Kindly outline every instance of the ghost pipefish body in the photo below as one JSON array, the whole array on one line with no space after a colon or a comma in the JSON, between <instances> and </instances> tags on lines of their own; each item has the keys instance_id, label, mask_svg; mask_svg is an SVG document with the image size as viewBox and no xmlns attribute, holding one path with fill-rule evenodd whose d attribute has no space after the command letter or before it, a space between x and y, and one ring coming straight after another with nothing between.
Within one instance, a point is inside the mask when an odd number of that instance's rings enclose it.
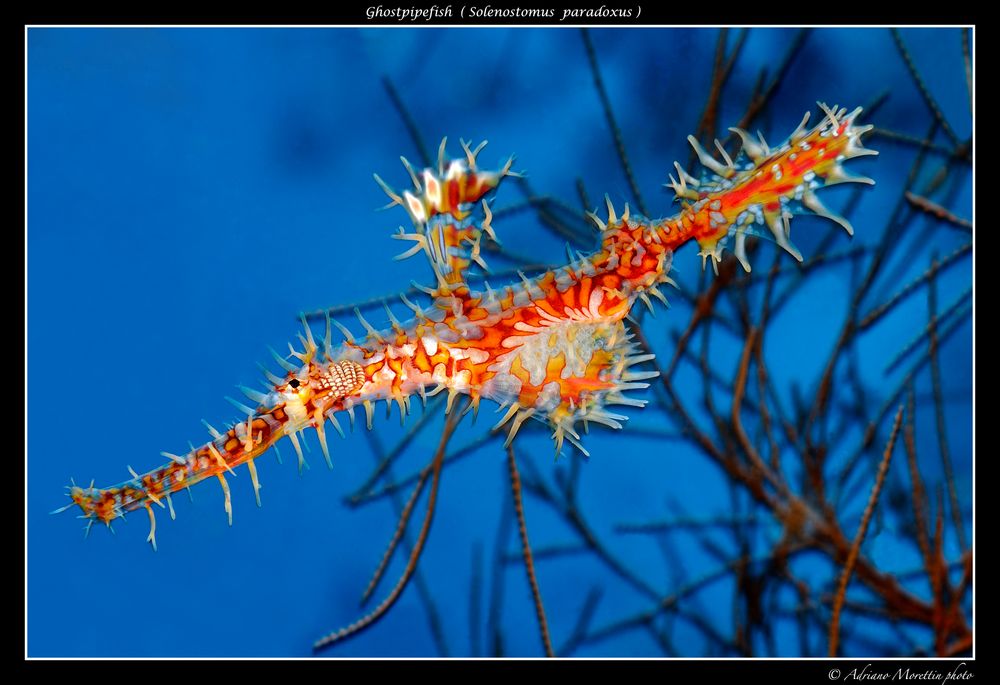
<instances>
[{"instance_id":1,"label":"ghost pipefish body","mask_svg":"<svg viewBox=\"0 0 1000 685\"><path fill-rule=\"evenodd\" d=\"M513 158L497 171L480 170L476 159L486 142L473 150L463 141L464 157L446 161L443 140L436 169L416 170L403 158L413 189L399 192L374 176L392 202L405 208L414 227L393 237L414 244L397 258L425 254L436 286L424 288L432 303L423 307L401 296L414 317L402 323L386 308L392 327L378 331L355 310L366 335L357 337L327 315L324 335L318 343L304 316L299 348L284 357L272 351L282 375L265 370L267 392L243 388L254 407L231 400L244 415L224 433L208 425L212 440L181 455L165 453L167 464L125 481L107 488L70 486L68 507L78 506L89 530L95 521L108 525L128 512L145 509L151 524L147 540L156 549L155 505L175 514L170 495L213 476L221 483L230 524L233 512L226 475L245 463L259 504L259 484L254 460L285 436L292 443L301 469L304 462L298 434L315 429L326 462L332 466L326 433L327 421L342 437L344 414L352 427L360 411L371 430L375 403L381 399L407 416L414 394L423 399L446 391L448 413L457 395L468 395L467 411L489 399L505 413L493 429L506 428L508 445L528 418L547 425L558 453L566 442L587 455L576 425L593 422L619 430L626 418L610 409L616 405L641 407L646 403L631 392L646 388L657 372L640 370L654 355L639 353L622 321L638 301L652 308L651 296L667 302L659 287L669 283L672 254L687 242L697 242L703 266L709 259L715 270L728 243L742 267L750 272L745 246L748 234L767 237L801 261L789 238L789 220L795 213L810 213L834 220L852 234L851 224L824 207L814 191L843 182L874 183L870 178L847 175L842 162L877 152L864 148L859 138L872 127L855 125L862 108L851 111L820 105L825 115L818 125L807 129L808 113L787 140L773 147L739 129L730 129L742 139L742 150L734 161L717 140L721 161L708 154L692 136L688 138L706 172L697 180L677 165L669 183L683 207L676 216L653 221L624 208L619 215L608 199L606 218L588 214L602 233L599 249L564 266L496 290L473 291L465 279L472 263L486 269L480 249L484 234L495 240L489 200L510 171ZM332 328L338 328L345 340L334 345Z\"/></svg>"}]
</instances>

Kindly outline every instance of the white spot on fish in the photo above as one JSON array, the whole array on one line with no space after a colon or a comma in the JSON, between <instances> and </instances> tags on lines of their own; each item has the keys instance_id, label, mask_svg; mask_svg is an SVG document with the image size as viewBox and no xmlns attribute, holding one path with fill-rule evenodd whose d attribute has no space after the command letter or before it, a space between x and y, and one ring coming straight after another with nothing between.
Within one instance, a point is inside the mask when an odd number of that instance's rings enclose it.
<instances>
[{"instance_id":1,"label":"white spot on fish","mask_svg":"<svg viewBox=\"0 0 1000 685\"><path fill-rule=\"evenodd\" d=\"M424 350L429 356L433 357L437 352L437 339L427 335L420 338L420 343L424 346Z\"/></svg>"},{"instance_id":2,"label":"white spot on fish","mask_svg":"<svg viewBox=\"0 0 1000 685\"><path fill-rule=\"evenodd\" d=\"M450 387L460 390L464 390L469 388L471 379L471 373L468 369L464 369L455 374L451 380Z\"/></svg>"},{"instance_id":3,"label":"white spot on fish","mask_svg":"<svg viewBox=\"0 0 1000 685\"><path fill-rule=\"evenodd\" d=\"M406 201L411 214L417 222L422 223L426 222L427 218L423 204L421 201L408 191L404 191L404 198Z\"/></svg>"}]
</instances>

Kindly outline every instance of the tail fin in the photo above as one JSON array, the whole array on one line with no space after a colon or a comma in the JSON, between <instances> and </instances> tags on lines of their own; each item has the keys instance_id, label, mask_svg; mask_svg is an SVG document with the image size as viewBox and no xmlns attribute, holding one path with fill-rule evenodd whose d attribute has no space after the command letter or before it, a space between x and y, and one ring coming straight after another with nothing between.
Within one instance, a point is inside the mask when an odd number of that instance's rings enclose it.
<instances>
[{"instance_id":1,"label":"tail fin","mask_svg":"<svg viewBox=\"0 0 1000 685\"><path fill-rule=\"evenodd\" d=\"M709 155L691 135L688 139L706 170L705 176L697 181L676 165L680 178L671 177L671 186L679 199L691 201L671 228L676 228L674 240L696 238L703 258L711 257L715 267L729 236L734 236L734 253L746 271L751 271L745 249L746 235L767 235L761 230L766 226L775 242L801 262L802 256L789 239L789 220L796 214L811 213L837 222L852 236L853 228L847 220L826 208L815 193L821 188L847 182L875 184L871 178L847 174L842 163L855 158L879 153L863 147L860 138L873 127L855 125L862 107L852 111L819 103L825 117L813 129L806 129L809 112L785 142L770 147L759 132L756 139L740 128L729 129L742 140L742 150L735 160L730 158L720 143L715 141L723 158L722 163Z\"/></svg>"}]
</instances>

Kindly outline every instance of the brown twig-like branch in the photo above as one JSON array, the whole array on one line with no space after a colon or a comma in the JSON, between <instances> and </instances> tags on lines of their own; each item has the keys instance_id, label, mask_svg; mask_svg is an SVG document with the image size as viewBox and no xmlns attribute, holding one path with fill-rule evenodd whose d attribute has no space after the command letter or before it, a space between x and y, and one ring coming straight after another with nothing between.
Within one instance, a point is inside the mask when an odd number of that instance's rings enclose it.
<instances>
[{"instance_id":1,"label":"brown twig-like branch","mask_svg":"<svg viewBox=\"0 0 1000 685\"><path fill-rule=\"evenodd\" d=\"M411 495L400 513L395 531L389 543L362 596L362 605L366 603L377 586L385 571L399 542L402 538L415 505L419 498L427 481L428 474L424 473L418 482Z\"/></svg>"},{"instance_id":2,"label":"brown twig-like branch","mask_svg":"<svg viewBox=\"0 0 1000 685\"><path fill-rule=\"evenodd\" d=\"M581 31L582 38L596 88L614 141L615 147L625 175L637 207L644 216L649 214L640 192L628 159L622 135L615 118L612 106L601 76L595 49L591 41L588 29L584 27Z\"/></svg>"},{"instance_id":3,"label":"brown twig-like branch","mask_svg":"<svg viewBox=\"0 0 1000 685\"><path fill-rule=\"evenodd\" d=\"M579 614L573 630L570 635L560 648L558 654L566 656L573 652L585 636L602 595L602 592L599 587L593 587L588 593Z\"/></svg>"},{"instance_id":4,"label":"brown twig-like branch","mask_svg":"<svg viewBox=\"0 0 1000 685\"><path fill-rule=\"evenodd\" d=\"M409 474L390 484L386 484L382 488L372 490L358 498L356 505L364 505L392 495L402 489L415 483L432 470L432 466L428 465L418 471ZM443 467L447 467L460 460L469 456L482 446L496 439L496 435L489 433L484 433L446 455L443 461Z\"/></svg>"},{"instance_id":5,"label":"brown twig-like branch","mask_svg":"<svg viewBox=\"0 0 1000 685\"><path fill-rule=\"evenodd\" d=\"M532 557L534 561L540 561L546 559L560 558L567 556L588 554L590 550L585 544L575 543L565 543L561 544L555 544L533 548L532 553ZM503 563L513 565L521 565L525 560L521 552L511 552L503 556Z\"/></svg>"},{"instance_id":6,"label":"brown twig-like branch","mask_svg":"<svg viewBox=\"0 0 1000 685\"><path fill-rule=\"evenodd\" d=\"M740 560L732 560L724 565L697 578L678 588L670 594L658 599L656 605L649 609L614 621L592 631L579 641L579 644L590 644L616 636L627 631L636 629L648 624L665 612L676 612L681 601L713 584L731 576ZM789 554L800 550L790 550Z\"/></svg>"},{"instance_id":7,"label":"brown twig-like branch","mask_svg":"<svg viewBox=\"0 0 1000 685\"><path fill-rule=\"evenodd\" d=\"M446 447L464 411L466 401L454 408L446 421L439 446L431 464L432 472L432 479L425 516L421 529L402 575L390 593L373 611L351 624L321 638L314 643L313 650L319 651L358 633L373 625L386 614L399 598L415 570L429 533L435 508L443 461Z\"/></svg>"},{"instance_id":8,"label":"brown twig-like branch","mask_svg":"<svg viewBox=\"0 0 1000 685\"><path fill-rule=\"evenodd\" d=\"M549 657L554 657L545 611L536 575L528 533L522 498L520 473L517 468L515 456L512 443L507 449L512 493L515 512L517 517L525 567L534 600L541 638L545 654Z\"/></svg>"},{"instance_id":9,"label":"brown twig-like branch","mask_svg":"<svg viewBox=\"0 0 1000 685\"><path fill-rule=\"evenodd\" d=\"M971 234L973 229L972 222L957 216L953 213L940 205L922 196L908 191L904 194L910 204L928 214L966 232Z\"/></svg>"},{"instance_id":10,"label":"brown twig-like branch","mask_svg":"<svg viewBox=\"0 0 1000 685\"><path fill-rule=\"evenodd\" d=\"M735 275L735 266L732 260L726 260L720 267L719 274L707 291L696 297L694 311L688 325L676 343L673 356L665 372L668 379L672 377L679 361L686 350L691 337L702 323L710 318L715 308L715 304L719 296Z\"/></svg>"},{"instance_id":11,"label":"brown twig-like branch","mask_svg":"<svg viewBox=\"0 0 1000 685\"><path fill-rule=\"evenodd\" d=\"M702 111L694 136L703 144L706 149L713 150L712 155L719 158L721 154L709 143L715 136L718 114L722 92L734 65L741 51L747 36L749 29L742 29L730 54L726 57L725 50L728 34L728 28L720 28L713 68L713 74L706 103ZM687 168L692 169L695 163L696 155L692 149Z\"/></svg>"},{"instance_id":12,"label":"brown twig-like branch","mask_svg":"<svg viewBox=\"0 0 1000 685\"><path fill-rule=\"evenodd\" d=\"M891 434L876 476L876 480L872 488L868 503L865 510L845 564L839 583L832 611L829 642L829 656L836 657L838 648L840 615L849 581L859 554L861 545L864 539L887 473L897 435L902 421L904 407L900 406L895 418Z\"/></svg>"},{"instance_id":13,"label":"brown twig-like branch","mask_svg":"<svg viewBox=\"0 0 1000 685\"><path fill-rule=\"evenodd\" d=\"M589 195L586 189L586 187L582 178L578 177L575 184L576 185L577 193L582 207L586 212L592 208Z\"/></svg>"},{"instance_id":14,"label":"brown twig-like branch","mask_svg":"<svg viewBox=\"0 0 1000 685\"><path fill-rule=\"evenodd\" d=\"M551 202L538 202L539 197L525 177L515 177L515 184L528 201L536 208L536 216L543 226L550 230L557 236L568 241L576 247L590 247L593 242L593 231L585 232L577 230L563 221L552 211ZM574 216L576 216L575 210L573 210Z\"/></svg>"},{"instance_id":15,"label":"brown twig-like branch","mask_svg":"<svg viewBox=\"0 0 1000 685\"><path fill-rule=\"evenodd\" d=\"M911 384L907 406L907 417L904 427L904 446L906 451L911 483L911 501L915 522L917 543L924 561L924 571L930 577L932 567L930 546L927 525L925 505L926 501L926 493L918 465L915 434L915 404L914 391Z\"/></svg>"},{"instance_id":16,"label":"brown twig-like branch","mask_svg":"<svg viewBox=\"0 0 1000 685\"><path fill-rule=\"evenodd\" d=\"M418 597L426 613L430 634L440 656L445 657L449 656L450 652L442 623L440 614L429 587L420 568L414 570L412 581ZM378 433L368 431L367 436L372 446L373 455L378 459L384 458L384 452L378 439ZM398 517L402 518L405 505L397 492L391 498L391 504ZM403 550L407 555L411 553L413 548L412 542L409 538L404 525L399 529L403 532L400 540ZM385 477L386 483L392 483L393 477L391 471L387 471ZM367 601L363 597L362 606Z\"/></svg>"},{"instance_id":17,"label":"brown twig-like branch","mask_svg":"<svg viewBox=\"0 0 1000 685\"><path fill-rule=\"evenodd\" d=\"M652 521L640 523L619 523L615 525L615 531L621 533L659 534L677 530L692 530L699 531L711 528L731 528L735 525L741 526L755 525L759 522L750 516L719 516L702 519L684 517L663 521Z\"/></svg>"},{"instance_id":18,"label":"brown twig-like branch","mask_svg":"<svg viewBox=\"0 0 1000 685\"><path fill-rule=\"evenodd\" d=\"M425 167L430 167L432 163L432 159L418 127L415 122L412 116L404 104L391 80L388 76L383 76L382 81L384 87L389 97L402 120L412 141L416 147L421 164Z\"/></svg>"},{"instance_id":19,"label":"brown twig-like branch","mask_svg":"<svg viewBox=\"0 0 1000 685\"><path fill-rule=\"evenodd\" d=\"M845 321L819 381L814 399L808 411L808 417L802 432L809 450L807 454L812 464L812 478L816 481L816 468L821 468L821 464L811 456L816 447L813 443L813 426L822 419L826 419L830 398L833 392L834 372L843 354L851 345L860 329L858 319L861 304L893 249L900 242L892 240L901 226L900 222L904 212L905 198L901 196L870 260L861 281L854 287ZM923 152L919 152L910 169L904 188L904 192L912 187L923 164L924 158ZM931 125L931 133L935 130L937 123ZM823 493L818 491L817 496L822 499Z\"/></svg>"},{"instance_id":20,"label":"brown twig-like branch","mask_svg":"<svg viewBox=\"0 0 1000 685\"><path fill-rule=\"evenodd\" d=\"M758 329L752 328L748 333L746 342L741 357L736 377L731 414L732 425L737 438L754 467L779 491L787 490L784 482L766 465L747 435L743 427L740 413L753 350L757 342Z\"/></svg>"},{"instance_id":21,"label":"brown twig-like branch","mask_svg":"<svg viewBox=\"0 0 1000 685\"><path fill-rule=\"evenodd\" d=\"M504 497L502 501L502 509L493 548L493 567L488 614L488 635L489 653L496 657L504 656L504 641L501 618L503 606L504 583L505 571L502 561L511 533L511 524L514 518L510 509L512 505L510 498Z\"/></svg>"},{"instance_id":22,"label":"brown twig-like branch","mask_svg":"<svg viewBox=\"0 0 1000 685\"><path fill-rule=\"evenodd\" d=\"M941 373L939 359L939 342L937 332L939 318L936 314L937 306L937 279L931 278L928 285L928 353L930 364L937 432L939 447L952 513L953 521L960 548L964 551L967 546L955 481L953 465L948 444L944 408ZM931 267L933 271L936 264L936 255L933 255Z\"/></svg>"},{"instance_id":23,"label":"brown twig-like branch","mask_svg":"<svg viewBox=\"0 0 1000 685\"><path fill-rule=\"evenodd\" d=\"M972 289L971 285L938 315L936 311L936 307L932 307L931 318L923 330L907 342L887 363L885 367L885 373L891 372L925 339L930 340L935 337L936 329L946 322L954 315L959 319L964 319L964 315L971 311ZM932 279L929 289L929 294L934 292L934 282Z\"/></svg>"},{"instance_id":24,"label":"brown twig-like branch","mask_svg":"<svg viewBox=\"0 0 1000 685\"><path fill-rule=\"evenodd\" d=\"M386 474L394 461L400 457L409 443L416 437L431 418L437 415L437 410L444 401L444 397L436 397L431 399L429 405L425 407L424 412L410 427L405 434L388 453L382 454L373 471L362 485L345 498L345 503L351 506L356 506L362 502L364 498ZM428 471L424 471L422 478L426 478Z\"/></svg>"},{"instance_id":25,"label":"brown twig-like branch","mask_svg":"<svg viewBox=\"0 0 1000 685\"><path fill-rule=\"evenodd\" d=\"M629 585L648 597L656 598L658 594L650 585L631 570L609 550L593 531L574 501L559 496L538 477L522 480L523 488L556 510L577 533L588 548L613 572ZM530 468L530 461L525 464Z\"/></svg>"},{"instance_id":26,"label":"brown twig-like branch","mask_svg":"<svg viewBox=\"0 0 1000 685\"><path fill-rule=\"evenodd\" d=\"M890 30L894 41L920 93L934 118L951 141L953 145L958 146L961 142L948 123L916 67L898 29L892 27Z\"/></svg>"},{"instance_id":27,"label":"brown twig-like branch","mask_svg":"<svg viewBox=\"0 0 1000 685\"><path fill-rule=\"evenodd\" d=\"M805 27L797 32L766 88L761 92L756 91L748 106L746 111L736 127L747 129L761 112L779 88L788 69L803 46L811 30ZM723 144L728 145L735 139L737 134L731 134Z\"/></svg>"},{"instance_id":28,"label":"brown twig-like branch","mask_svg":"<svg viewBox=\"0 0 1000 685\"><path fill-rule=\"evenodd\" d=\"M941 273L948 267L956 264L961 257L972 254L972 243L967 243L931 266L925 272L909 283L894 295L881 304L875 307L859 320L858 326L860 330L865 330L877 322L925 283L926 283L937 274Z\"/></svg>"},{"instance_id":29,"label":"brown twig-like branch","mask_svg":"<svg viewBox=\"0 0 1000 685\"><path fill-rule=\"evenodd\" d=\"M935 143L928 139L921 138L913 135L888 129L876 127L870 133L871 136L884 139L886 140L920 148L924 150L949 157L955 155L955 150L939 143Z\"/></svg>"},{"instance_id":30,"label":"brown twig-like branch","mask_svg":"<svg viewBox=\"0 0 1000 685\"><path fill-rule=\"evenodd\" d=\"M841 488L854 470L863 454L873 443L876 433L878 424L882 421L919 372L929 363L930 355L928 351L914 362L894 390L887 393L881 405L874 413L874 417L865 428L863 436L857 448L848 459L839 479L839 484ZM940 345L960 329L969 320L961 318L956 318L940 334L938 340Z\"/></svg>"}]
</instances>

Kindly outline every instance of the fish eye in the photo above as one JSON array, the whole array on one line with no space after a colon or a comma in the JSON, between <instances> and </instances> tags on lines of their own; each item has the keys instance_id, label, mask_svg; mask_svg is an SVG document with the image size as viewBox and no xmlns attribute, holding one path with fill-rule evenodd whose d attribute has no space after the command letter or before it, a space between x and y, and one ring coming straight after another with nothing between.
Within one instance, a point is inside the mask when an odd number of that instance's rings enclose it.
<instances>
[{"instance_id":1,"label":"fish eye","mask_svg":"<svg viewBox=\"0 0 1000 685\"><path fill-rule=\"evenodd\" d=\"M293 379L289 382L289 386L294 389L298 388L300 385L300 381L297 379Z\"/></svg>"}]
</instances>

